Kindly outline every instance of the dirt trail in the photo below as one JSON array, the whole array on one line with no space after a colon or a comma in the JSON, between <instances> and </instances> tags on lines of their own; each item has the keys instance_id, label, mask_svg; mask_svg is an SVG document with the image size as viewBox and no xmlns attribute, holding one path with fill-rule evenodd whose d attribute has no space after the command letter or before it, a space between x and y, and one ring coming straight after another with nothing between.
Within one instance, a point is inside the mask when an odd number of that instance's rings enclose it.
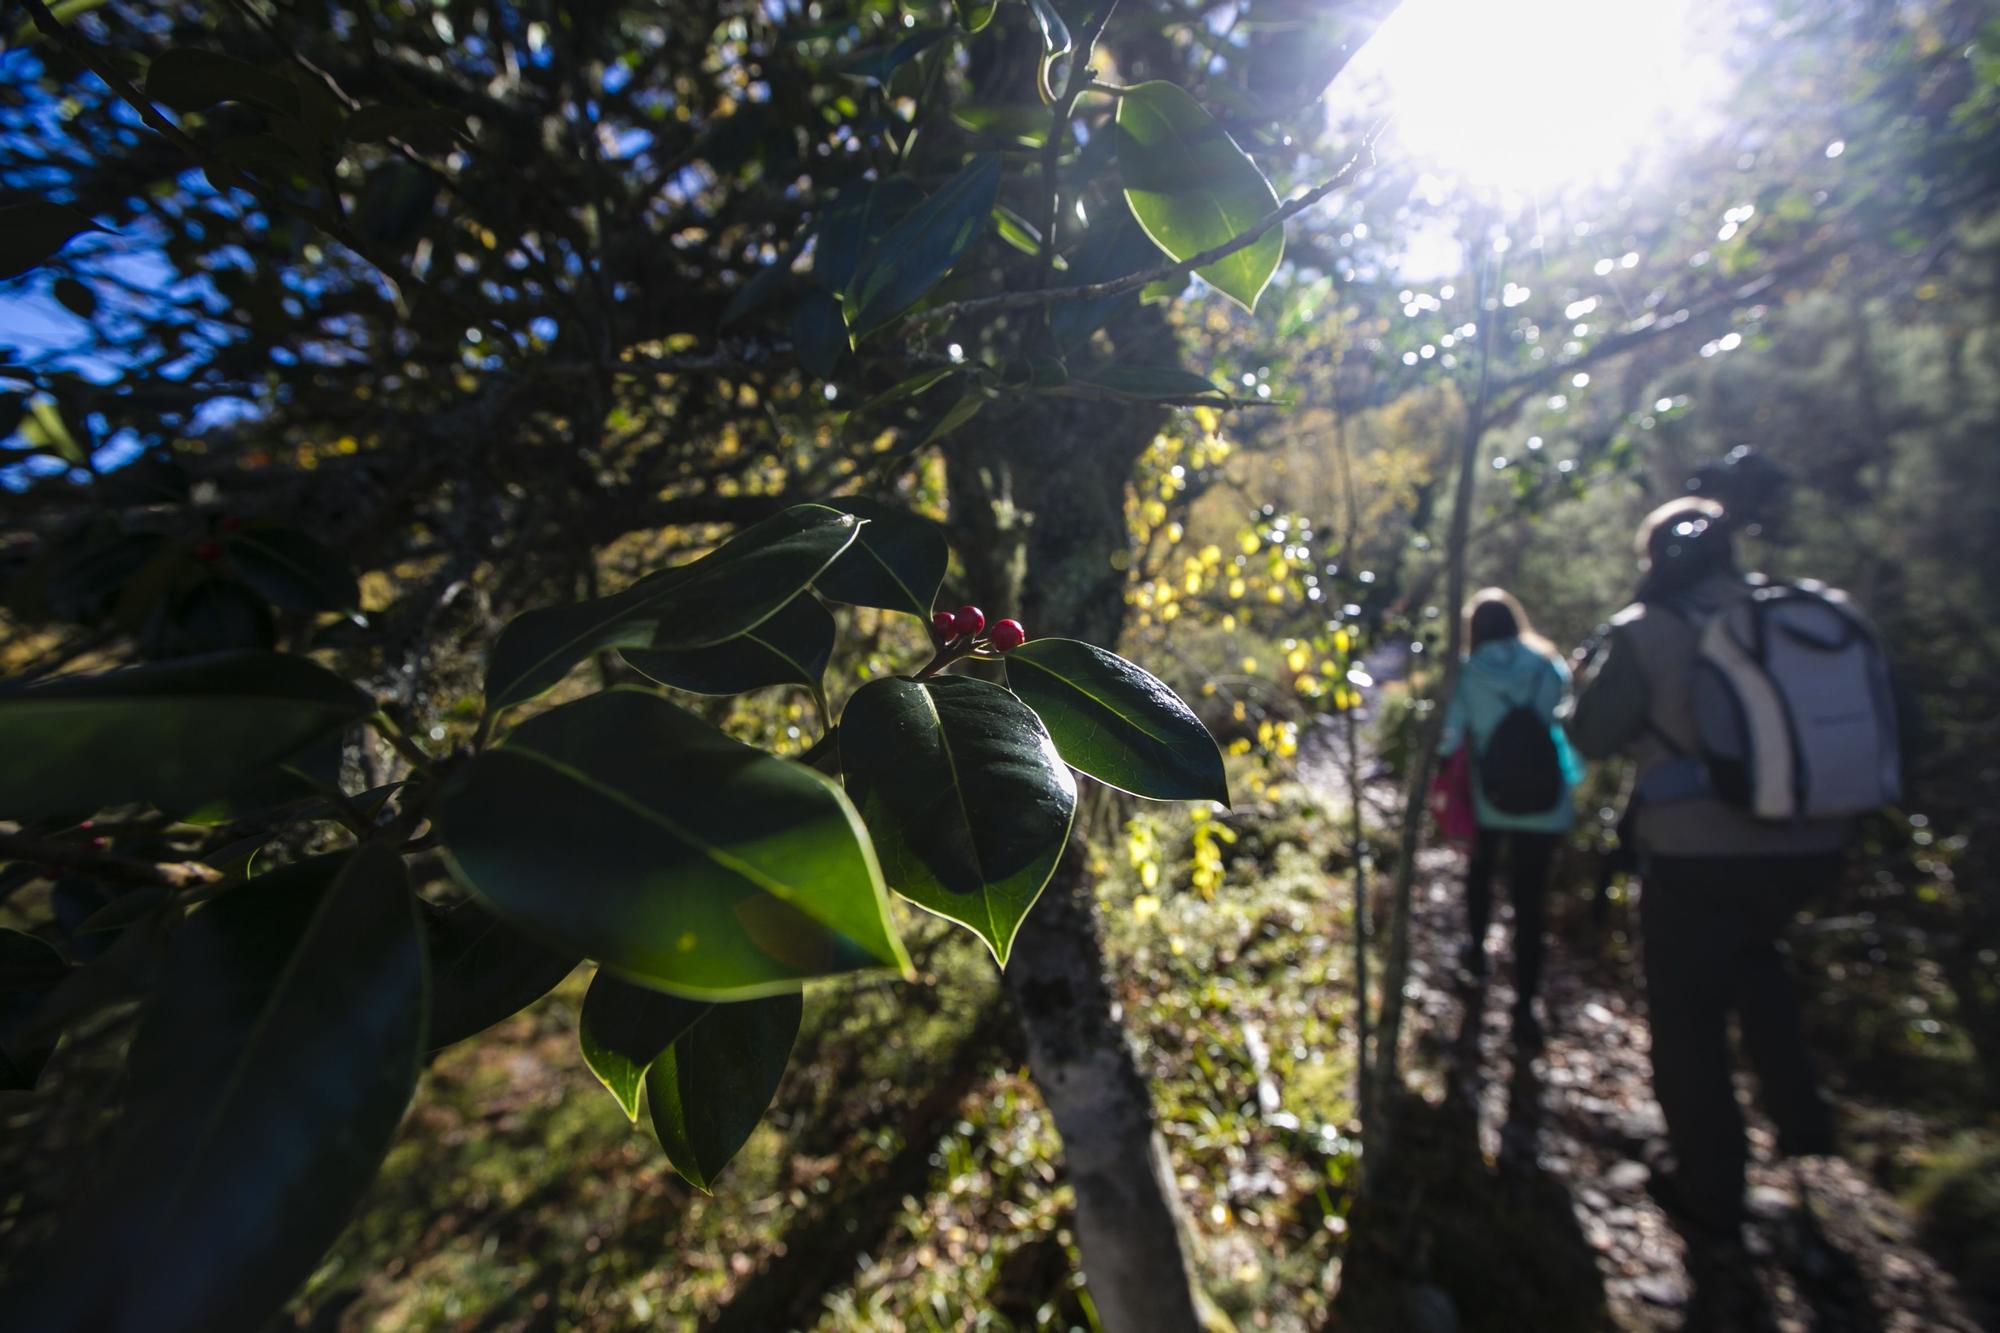
<instances>
[{"instance_id":1,"label":"dirt trail","mask_svg":"<svg viewBox=\"0 0 2000 1333\"><path fill-rule=\"evenodd\" d=\"M1423 853L1413 898L1411 991L1417 1042L1408 1077L1429 1102L1475 1125L1480 1156L1496 1179L1533 1177L1536 1198L1568 1203L1569 1217L1551 1218L1552 1230L1576 1231L1595 1262L1608 1326L1623 1330L1695 1329L1683 1242L1647 1190L1649 1156L1664 1130L1651 1094L1647 1028L1634 955L1609 943L1611 928L1628 924L1621 911L1592 938L1551 938L1544 982L1547 1042L1528 1079L1518 1078L1507 1023L1512 1004L1510 915L1503 905L1487 942L1494 974L1482 991L1465 984L1455 960L1464 931L1461 857L1446 849ZM1965 1330L1980 1328L1955 1295L1953 1282L1915 1242L1904 1210L1846 1162L1822 1159L1786 1164L1774 1160L1771 1127L1752 1112L1749 1245L1772 1327L1789 1330ZM1307 755L1302 773L1332 804L1345 805L1332 756L1325 748ZM1521 1327L1502 1310L1466 1308L1460 1299L1457 1326ZM1370 806L1394 805L1394 791L1370 787Z\"/></svg>"}]
</instances>

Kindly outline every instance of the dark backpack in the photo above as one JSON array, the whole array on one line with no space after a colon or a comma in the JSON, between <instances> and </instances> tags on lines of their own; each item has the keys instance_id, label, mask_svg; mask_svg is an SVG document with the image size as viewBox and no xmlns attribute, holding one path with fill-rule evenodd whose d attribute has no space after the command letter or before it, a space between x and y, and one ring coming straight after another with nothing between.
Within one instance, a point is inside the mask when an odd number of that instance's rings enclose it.
<instances>
[{"instance_id":1,"label":"dark backpack","mask_svg":"<svg viewBox=\"0 0 2000 1333\"><path fill-rule=\"evenodd\" d=\"M1490 735L1477 763L1481 791L1489 805L1503 814L1523 816L1539 814L1553 809L1563 797L1564 783L1561 760L1548 721L1538 716L1530 704L1539 684L1530 687L1530 699L1512 703Z\"/></svg>"}]
</instances>

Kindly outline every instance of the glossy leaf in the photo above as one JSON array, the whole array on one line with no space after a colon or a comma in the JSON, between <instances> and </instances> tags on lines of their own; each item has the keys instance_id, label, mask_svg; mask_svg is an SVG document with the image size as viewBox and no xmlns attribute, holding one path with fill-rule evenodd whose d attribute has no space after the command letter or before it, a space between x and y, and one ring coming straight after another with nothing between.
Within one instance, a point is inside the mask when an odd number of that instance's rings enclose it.
<instances>
[{"instance_id":1,"label":"glossy leaf","mask_svg":"<svg viewBox=\"0 0 2000 1333\"><path fill-rule=\"evenodd\" d=\"M1000 160L996 154L978 155L934 194L924 200L884 234L863 259L848 294L849 325L858 334L869 332L911 307L942 279L984 230L996 199L1000 176Z\"/></svg>"},{"instance_id":2,"label":"glossy leaf","mask_svg":"<svg viewBox=\"0 0 2000 1333\"><path fill-rule=\"evenodd\" d=\"M158 992L135 1036L129 1062L131 1094L100 1195L85 1200L60 1229L34 1283L9 1306L9 1319L34 1329L225 1333L261 1328L313 1268L374 1176L414 1089L424 1030L424 952L415 906L399 855L379 845L347 855L315 859L225 896L195 913L175 932Z\"/></svg>"},{"instance_id":3,"label":"glossy leaf","mask_svg":"<svg viewBox=\"0 0 2000 1333\"><path fill-rule=\"evenodd\" d=\"M244 529L226 542L227 557L239 576L279 609L309 614L324 612L355 612L361 604L357 582L348 562L318 540L299 530L261 526Z\"/></svg>"},{"instance_id":4,"label":"glossy leaf","mask_svg":"<svg viewBox=\"0 0 2000 1333\"><path fill-rule=\"evenodd\" d=\"M1158 800L1212 800L1228 804L1227 780L1220 751L1198 717L1168 686L1129 660L1087 643L1065 638L1032 639L1006 655L1008 686L1041 718L1064 762L1100 781L1131 794Z\"/></svg>"},{"instance_id":5,"label":"glossy leaf","mask_svg":"<svg viewBox=\"0 0 2000 1333\"><path fill-rule=\"evenodd\" d=\"M954 9L960 22L968 32L977 34L990 24L998 7L998 0L953 0Z\"/></svg>"},{"instance_id":6,"label":"glossy leaf","mask_svg":"<svg viewBox=\"0 0 2000 1333\"><path fill-rule=\"evenodd\" d=\"M101 230L87 215L65 205L46 201L33 201L0 208L0 280L12 278L40 265L55 255L74 237L86 231Z\"/></svg>"},{"instance_id":7,"label":"glossy leaf","mask_svg":"<svg viewBox=\"0 0 2000 1333\"><path fill-rule=\"evenodd\" d=\"M1107 211L1093 220L1071 260L1069 274L1071 282L1085 284L1114 281L1158 264L1159 253L1128 213ZM1129 295L1059 303L1049 308L1047 317L1051 333L1062 348L1072 349L1080 346L1103 325L1122 307L1137 304L1137 295Z\"/></svg>"},{"instance_id":8,"label":"glossy leaf","mask_svg":"<svg viewBox=\"0 0 2000 1333\"><path fill-rule=\"evenodd\" d=\"M966 104L953 107L950 114L953 121L965 130L998 139L1019 147L1039 148L1046 143L1050 125L1050 112L1036 103L995 103L991 104Z\"/></svg>"},{"instance_id":9,"label":"glossy leaf","mask_svg":"<svg viewBox=\"0 0 2000 1333\"><path fill-rule=\"evenodd\" d=\"M1069 53L1072 48L1072 38L1068 27L1052 0L1026 0L1041 34L1045 57L1058 57Z\"/></svg>"},{"instance_id":10,"label":"glossy leaf","mask_svg":"<svg viewBox=\"0 0 2000 1333\"><path fill-rule=\"evenodd\" d=\"M431 999L426 1046L431 1052L472 1037L536 1002L562 982L580 961L579 955L550 949L519 931L470 898L451 907L432 910L426 914L426 941L431 977Z\"/></svg>"},{"instance_id":11,"label":"glossy leaf","mask_svg":"<svg viewBox=\"0 0 2000 1333\"><path fill-rule=\"evenodd\" d=\"M649 1069L674 1042L716 1007L711 1003L683 998L628 982L601 971L593 979L581 1011L578 1032L584 1060L634 1123L638 1120L641 1090Z\"/></svg>"},{"instance_id":12,"label":"glossy leaf","mask_svg":"<svg viewBox=\"0 0 2000 1333\"><path fill-rule=\"evenodd\" d=\"M728 695L770 686L794 684L817 690L833 652L837 629L830 613L809 593L799 595L764 622L740 636L720 644L686 650L623 649L621 655L627 664L657 683L704 695ZM859 539L841 559L849 559L860 544ZM864 536L873 528L872 524L862 529Z\"/></svg>"},{"instance_id":13,"label":"glossy leaf","mask_svg":"<svg viewBox=\"0 0 2000 1333\"><path fill-rule=\"evenodd\" d=\"M1221 400L1227 397L1225 392L1204 376L1177 367L1109 364L1074 372L1071 378L1073 383L1140 401L1181 401L1204 398Z\"/></svg>"},{"instance_id":14,"label":"glossy leaf","mask_svg":"<svg viewBox=\"0 0 2000 1333\"><path fill-rule=\"evenodd\" d=\"M927 618L949 566L949 547L940 526L903 508L863 498L842 498L829 503L866 521L854 544L816 580L817 590L828 599L849 604L901 611Z\"/></svg>"},{"instance_id":15,"label":"glossy leaf","mask_svg":"<svg viewBox=\"0 0 2000 1333\"><path fill-rule=\"evenodd\" d=\"M457 877L498 911L550 946L576 951L633 980L707 998L774 993L811 977L881 966L908 967L889 920L881 877L858 817L838 789L814 771L741 744L650 691L619 687L553 710L523 723L503 744L472 759L445 789L436 811L442 841Z\"/></svg>"},{"instance_id":16,"label":"glossy leaf","mask_svg":"<svg viewBox=\"0 0 2000 1333\"><path fill-rule=\"evenodd\" d=\"M1127 203L1134 217L1157 246L1178 261L1229 242L1279 208L1276 193L1250 158L1185 90L1165 81L1138 84L1120 97L1116 117L1118 153ZM1196 271L1206 280L1247 309L1252 309L1283 258L1283 228L1274 228L1248 247Z\"/></svg>"},{"instance_id":17,"label":"glossy leaf","mask_svg":"<svg viewBox=\"0 0 2000 1333\"><path fill-rule=\"evenodd\" d=\"M796 992L737 1003L717 1005L680 1036L652 1065L645 1082L653 1127L672 1165L689 1183L709 1193L718 1175L747 1140L777 1091L802 1021L802 997Z\"/></svg>"},{"instance_id":18,"label":"glossy leaf","mask_svg":"<svg viewBox=\"0 0 2000 1333\"><path fill-rule=\"evenodd\" d=\"M269 653L228 653L0 689L0 753L10 757L0 768L0 812L15 820L85 812L136 800L183 809L232 787L374 709L369 697L308 659Z\"/></svg>"},{"instance_id":19,"label":"glossy leaf","mask_svg":"<svg viewBox=\"0 0 2000 1333\"><path fill-rule=\"evenodd\" d=\"M982 938L1004 966L1017 929L1053 871L1067 841L1076 801L1074 780L1036 714L1006 689L971 677L941 676L922 683L903 678L878 678L855 693L840 719L839 749L847 787L866 822L891 887L924 908L965 925Z\"/></svg>"},{"instance_id":20,"label":"glossy leaf","mask_svg":"<svg viewBox=\"0 0 2000 1333\"><path fill-rule=\"evenodd\" d=\"M848 349L848 332L841 303L835 295L817 288L806 290L794 312L792 330L794 350L801 367L818 379L830 378Z\"/></svg>"},{"instance_id":21,"label":"glossy leaf","mask_svg":"<svg viewBox=\"0 0 2000 1333\"><path fill-rule=\"evenodd\" d=\"M200 111L224 101L240 101L281 116L296 117L299 113L299 93L290 82L266 68L216 52L195 48L174 48L160 54L147 69L146 93L155 101L179 112Z\"/></svg>"},{"instance_id":22,"label":"glossy leaf","mask_svg":"<svg viewBox=\"0 0 2000 1333\"><path fill-rule=\"evenodd\" d=\"M699 560L653 575L618 594L588 602L527 612L504 628L489 659L485 684L489 712L528 700L555 686L578 662L605 648L689 649L723 642L756 627L795 597L853 541L861 524L850 515L820 505L798 505L750 527Z\"/></svg>"}]
</instances>

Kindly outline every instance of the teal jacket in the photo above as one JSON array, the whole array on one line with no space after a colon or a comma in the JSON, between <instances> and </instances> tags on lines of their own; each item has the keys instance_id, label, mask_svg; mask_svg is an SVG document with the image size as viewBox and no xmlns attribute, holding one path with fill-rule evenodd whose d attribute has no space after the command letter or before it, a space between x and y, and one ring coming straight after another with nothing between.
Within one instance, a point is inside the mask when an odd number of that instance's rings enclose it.
<instances>
[{"instance_id":1,"label":"teal jacket","mask_svg":"<svg viewBox=\"0 0 2000 1333\"><path fill-rule=\"evenodd\" d=\"M1465 662L1447 712L1439 752L1447 756L1465 742L1469 731L1475 756L1473 785L1477 824L1483 829L1555 833L1566 831L1574 824L1573 790L1583 773L1582 764L1555 718L1570 684L1570 672L1562 662L1540 655L1513 637L1482 644ZM1516 704L1527 704L1549 724L1564 769L1565 787L1561 800L1549 811L1528 815L1511 815L1491 808L1478 786L1476 758L1503 716Z\"/></svg>"}]
</instances>

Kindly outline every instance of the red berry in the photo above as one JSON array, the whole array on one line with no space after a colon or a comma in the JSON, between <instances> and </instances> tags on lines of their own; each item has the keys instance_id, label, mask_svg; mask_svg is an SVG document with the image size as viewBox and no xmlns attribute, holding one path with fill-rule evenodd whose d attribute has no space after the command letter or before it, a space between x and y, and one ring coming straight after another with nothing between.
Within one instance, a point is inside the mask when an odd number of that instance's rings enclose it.
<instances>
[{"instance_id":1,"label":"red berry","mask_svg":"<svg viewBox=\"0 0 2000 1333\"><path fill-rule=\"evenodd\" d=\"M941 639L948 641L956 637L956 619L953 613L946 611L938 611L931 618L931 624L934 631Z\"/></svg>"},{"instance_id":2,"label":"red berry","mask_svg":"<svg viewBox=\"0 0 2000 1333\"><path fill-rule=\"evenodd\" d=\"M243 526L243 519L236 515L225 515L218 521L217 530L224 535L232 535L240 531Z\"/></svg>"},{"instance_id":3,"label":"red berry","mask_svg":"<svg viewBox=\"0 0 2000 1333\"><path fill-rule=\"evenodd\" d=\"M191 554L198 560L209 562L219 559L222 553L222 549L219 543L211 540L205 540L195 544L191 549Z\"/></svg>"},{"instance_id":4,"label":"red berry","mask_svg":"<svg viewBox=\"0 0 2000 1333\"><path fill-rule=\"evenodd\" d=\"M977 635L984 629L986 622L984 613L977 606L967 605L960 608L954 615L954 626L958 635L963 636Z\"/></svg>"},{"instance_id":5,"label":"red berry","mask_svg":"<svg viewBox=\"0 0 2000 1333\"><path fill-rule=\"evenodd\" d=\"M992 629L989 638L992 647L1002 653L1008 652L1022 645L1027 638L1024 628L1019 621L1010 618L999 621Z\"/></svg>"}]
</instances>

